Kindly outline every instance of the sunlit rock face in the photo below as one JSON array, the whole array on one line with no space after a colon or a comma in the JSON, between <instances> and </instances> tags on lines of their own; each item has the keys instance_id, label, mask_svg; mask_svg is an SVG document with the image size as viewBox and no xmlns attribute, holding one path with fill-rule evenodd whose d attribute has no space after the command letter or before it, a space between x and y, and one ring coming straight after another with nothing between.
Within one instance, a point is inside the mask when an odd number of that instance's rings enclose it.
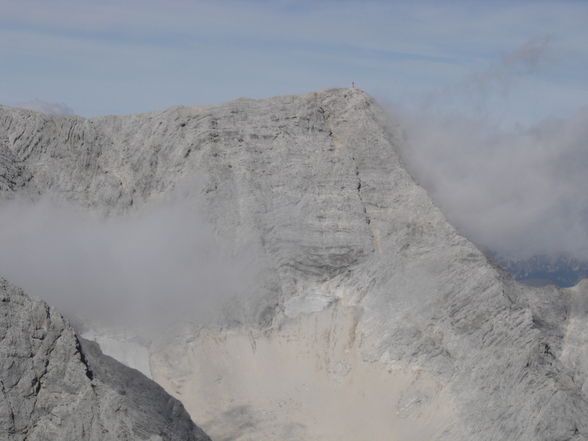
<instances>
[{"instance_id":1,"label":"sunlit rock face","mask_svg":"<svg viewBox=\"0 0 588 441\"><path fill-rule=\"evenodd\" d=\"M179 325L150 343L149 374L181 402L213 439L256 440L503 440L588 440L585 354L578 350L584 337L570 338L586 321L580 305L585 292L520 286L490 262L473 244L457 233L405 168L398 152L402 132L369 96L357 89L334 89L298 96L253 100L241 99L216 107L180 107L142 115L97 118L53 117L7 108L0 110L0 135L4 138L1 170L11 170L10 185L5 184L4 196L37 197L48 190L82 207L111 216L124 216L190 182L186 197L202 196L202 208L218 236L236 249L248 242L261 266L254 287L228 303L214 325Z\"/></svg>"}]
</instances>

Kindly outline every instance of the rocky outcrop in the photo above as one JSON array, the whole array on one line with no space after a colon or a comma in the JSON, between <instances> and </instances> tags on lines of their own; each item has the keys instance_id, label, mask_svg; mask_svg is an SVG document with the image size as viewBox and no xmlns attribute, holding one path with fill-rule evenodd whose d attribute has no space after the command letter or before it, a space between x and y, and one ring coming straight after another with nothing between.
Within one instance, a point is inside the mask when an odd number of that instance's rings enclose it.
<instances>
[{"instance_id":1,"label":"rocky outcrop","mask_svg":"<svg viewBox=\"0 0 588 441\"><path fill-rule=\"evenodd\" d=\"M209 439L192 421L180 402L170 396L159 386L139 373L102 354L97 345L78 338L71 326L61 315L42 301L32 299L0 278L0 439L14 441L152 440L205 441Z\"/></svg>"},{"instance_id":2,"label":"rocky outcrop","mask_svg":"<svg viewBox=\"0 0 588 441\"><path fill-rule=\"evenodd\" d=\"M370 96L357 89L335 89L299 96L278 97L265 100L237 100L218 107L179 107L148 114L87 120L76 117L50 117L22 110L0 109L0 131L7 140L3 167L24 178L6 192L35 196L47 189L82 206L117 215L164 195L181 183L197 177L196 191L204 193L206 212L219 234L229 241L256 240L268 264L252 297L244 297L224 323L152 346L151 373L171 394L182 399L190 412L215 439L347 441L368 440L504 440L539 441L588 439L585 353L579 350L585 343L585 289L527 288L516 283L454 229L406 169L396 150L402 135Z\"/></svg>"}]
</instances>

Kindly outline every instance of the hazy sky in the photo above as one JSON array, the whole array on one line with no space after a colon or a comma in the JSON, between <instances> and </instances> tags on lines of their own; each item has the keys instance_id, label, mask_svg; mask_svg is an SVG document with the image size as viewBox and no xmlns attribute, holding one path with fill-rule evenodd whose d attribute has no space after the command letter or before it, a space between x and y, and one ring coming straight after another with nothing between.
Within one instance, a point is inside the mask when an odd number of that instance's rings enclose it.
<instances>
[{"instance_id":1,"label":"hazy sky","mask_svg":"<svg viewBox=\"0 0 588 441\"><path fill-rule=\"evenodd\" d=\"M0 0L0 103L12 105L47 102L85 116L141 112L178 104L215 104L241 96L261 97L350 85L352 81L376 97L405 105L426 100L429 94L448 89L477 72L483 72L528 41L547 41L544 56L533 69L516 71L512 88L496 91L498 99L486 103L485 113L506 121L532 122L549 115L568 115L588 102L588 52L584 49L588 38L588 1L455 1L451 2L365 1L272 1L104 0L91 2L80 0Z\"/></svg>"}]
</instances>

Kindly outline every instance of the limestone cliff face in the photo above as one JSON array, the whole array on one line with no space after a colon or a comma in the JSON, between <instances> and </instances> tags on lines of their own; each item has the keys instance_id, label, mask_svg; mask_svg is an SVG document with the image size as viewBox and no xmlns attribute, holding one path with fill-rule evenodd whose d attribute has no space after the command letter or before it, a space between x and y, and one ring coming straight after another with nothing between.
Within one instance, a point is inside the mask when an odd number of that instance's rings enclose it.
<instances>
[{"instance_id":1,"label":"limestone cliff face","mask_svg":"<svg viewBox=\"0 0 588 441\"><path fill-rule=\"evenodd\" d=\"M149 440L205 441L209 439L192 421L180 402L171 397L159 386L139 373L102 354L96 344L79 339L67 321L58 313L42 301L32 299L0 278L0 439L15 441Z\"/></svg>"},{"instance_id":2,"label":"limestone cliff face","mask_svg":"<svg viewBox=\"0 0 588 441\"><path fill-rule=\"evenodd\" d=\"M244 237L256 240L270 262L257 288L261 295L246 305L251 311L230 327L207 329L159 348L154 346L151 361L152 377L182 401L213 438L249 440L432 440L588 440L585 354L575 349L582 346L585 325L584 290L536 289L517 285L449 224L422 188L409 175L396 151L402 135L373 100L358 89L335 89L305 95L256 100L241 99L216 107L180 107L143 115L95 118L49 117L22 110L0 108L0 139L4 139L0 161L4 195L27 194L33 197L48 190L80 205L118 216L165 194L183 182L198 179L209 217L221 235L238 243Z\"/></svg>"}]
</instances>

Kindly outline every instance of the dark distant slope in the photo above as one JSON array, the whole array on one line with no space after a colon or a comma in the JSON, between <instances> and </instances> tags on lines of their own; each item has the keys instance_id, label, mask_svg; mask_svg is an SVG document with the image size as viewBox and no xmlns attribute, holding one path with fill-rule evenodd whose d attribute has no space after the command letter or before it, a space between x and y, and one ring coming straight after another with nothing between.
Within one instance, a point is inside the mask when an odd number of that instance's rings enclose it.
<instances>
[{"instance_id":1,"label":"dark distant slope","mask_svg":"<svg viewBox=\"0 0 588 441\"><path fill-rule=\"evenodd\" d=\"M571 287L576 285L583 279L588 277L588 262L581 261L570 257L561 256L557 257L547 256L534 256L528 259L516 259L502 258L496 255L495 259L510 273L518 280L526 284L534 286L543 286L551 284L561 287Z\"/></svg>"},{"instance_id":2,"label":"dark distant slope","mask_svg":"<svg viewBox=\"0 0 588 441\"><path fill-rule=\"evenodd\" d=\"M161 441L205 441L210 440L191 420L180 402L171 397L160 387L137 371L128 368L103 354L95 344L80 341L67 321L58 313L42 301L32 299L0 278L0 439L15 441L104 441L156 440Z\"/></svg>"}]
</instances>

